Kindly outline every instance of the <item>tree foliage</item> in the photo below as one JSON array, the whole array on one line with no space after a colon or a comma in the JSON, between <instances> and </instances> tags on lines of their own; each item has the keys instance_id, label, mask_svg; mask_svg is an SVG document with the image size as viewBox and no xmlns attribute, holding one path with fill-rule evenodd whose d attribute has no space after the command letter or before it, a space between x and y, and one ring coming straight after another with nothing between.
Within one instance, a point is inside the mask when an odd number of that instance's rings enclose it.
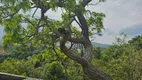
<instances>
[{"instance_id":1,"label":"tree foliage","mask_svg":"<svg viewBox=\"0 0 142 80\"><path fill-rule=\"evenodd\" d=\"M59 50L58 42L60 41L60 48L63 53L69 58L75 61L80 64L83 68L84 73L91 79L95 79L96 78L102 80L106 79L107 80L111 80L111 79L108 75L103 72L99 70L94 66L93 67L91 63L92 57L92 47L90 37L94 34L98 34L100 35L103 28L103 18L106 16L102 13L99 13L88 10L87 11L85 7L90 4L92 0L24 0L20 1L14 0L0 0L2 6L0 8L0 25L4 26L5 36L4 34L3 41L3 45L4 49L8 50L15 47L16 53L24 53L29 51L33 51L29 53L43 53L47 51L54 51L54 55L58 56L57 57L57 60L61 59L58 54L56 50ZM49 16L45 14L51 10L56 12L56 11L60 9L64 10L64 11L61 15L61 20L52 19L48 17ZM74 52L75 48L72 45L78 45L78 44L82 45L82 49L78 48L83 51L81 53L76 48L76 53ZM65 29L68 33L67 35L58 32L59 27L60 28L65 28ZM67 43L65 42L71 42L71 47L68 49L66 45ZM77 29L76 25L73 25L73 21L77 23L79 27L79 29ZM36 18L35 15L39 10L40 14ZM104 0L100 0L97 2L104 2ZM60 40L59 37L63 37ZM31 12L34 14L29 14ZM78 53L80 54L82 55L78 55ZM53 54L50 55L53 56Z\"/></svg>"},{"instance_id":2,"label":"tree foliage","mask_svg":"<svg viewBox=\"0 0 142 80\"><path fill-rule=\"evenodd\" d=\"M4 56L0 56L0 58L4 58L4 61L0 63L0 71L3 72L21 75L32 77L36 78L49 79L49 78L55 80L53 79L65 80L63 79L70 80L82 80L84 77L83 71L82 70L81 65L80 65L66 57L65 55L59 55L61 59L59 59L53 55L50 55L55 53L53 52L46 51L39 54L35 54L31 56L27 56L29 57L26 59L20 59L20 61L18 57L12 57L10 56L6 58ZM141 60L142 54L141 55L142 50L140 48L140 51L136 45L134 44L122 42L123 43L117 42L115 43L117 44L112 45L105 49L102 49L98 47L94 47L94 51L92 64L96 66L108 74L115 80L140 80L142 79L141 75L142 69L142 64L141 66L142 58ZM12 55L16 55L18 54L14 54ZM131 41L134 39L130 40ZM120 44L122 45L117 45ZM6 53L5 56L7 55Z\"/></svg>"},{"instance_id":3,"label":"tree foliage","mask_svg":"<svg viewBox=\"0 0 142 80\"><path fill-rule=\"evenodd\" d=\"M140 80L142 79L141 74L142 74L141 70L142 70L141 66L142 66L141 64L142 60L141 58L142 54L142 49L138 49L142 46L136 46L136 44L133 44L131 43L130 42L134 40L134 37L133 39L128 41L129 43L126 43L125 42L124 38L119 38L118 43L117 41L115 45L110 46L101 52L101 58L99 59L94 58L93 62L94 62L93 64L95 65L106 72L107 73L111 75L114 80ZM142 37L136 36L139 41L141 38ZM135 43L135 40L138 44L141 42L137 42L135 39L134 43ZM122 41L124 42L121 42ZM119 45L120 44L122 45Z\"/></svg>"}]
</instances>

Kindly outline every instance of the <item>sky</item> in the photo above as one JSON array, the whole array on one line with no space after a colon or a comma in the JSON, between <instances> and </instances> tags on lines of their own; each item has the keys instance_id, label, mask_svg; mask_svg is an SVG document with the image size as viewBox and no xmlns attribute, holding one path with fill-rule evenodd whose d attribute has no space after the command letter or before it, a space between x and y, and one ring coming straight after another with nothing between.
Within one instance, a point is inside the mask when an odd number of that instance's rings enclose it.
<instances>
[{"instance_id":1,"label":"sky","mask_svg":"<svg viewBox=\"0 0 142 80\"><path fill-rule=\"evenodd\" d=\"M106 17L104 20L104 24L105 30L103 33L103 36L99 37L98 38L97 36L95 41L97 42L111 44L115 41L115 37L120 36L118 35L122 32L125 32L126 33L128 38L126 39L128 40L137 35L138 35L142 34L142 0L107 0L107 2L103 3L100 4L94 7L95 6L89 6L88 10L89 9L97 12L101 12L105 13Z\"/></svg>"},{"instance_id":2,"label":"sky","mask_svg":"<svg viewBox=\"0 0 142 80\"><path fill-rule=\"evenodd\" d=\"M106 2L102 3L99 4L95 6L91 5L87 6L86 8L93 11L97 12L101 12L105 14L107 16L104 19L104 24L105 30L103 31L103 35L99 37L100 36L93 36L95 37L94 42L97 42L107 44L113 44L111 43L115 42L115 38L118 37L121 32L125 32L128 36L127 40L128 40L137 35L142 35L142 0L107 0ZM61 15L59 15L63 12L60 10L57 12L53 12L49 11L45 14L49 15L47 16L53 19L58 19L60 20ZM0 28L0 40L3 33L1 32L3 32L2 28ZM96 3L95 0L90 3L92 4ZM35 16L40 14L38 11Z\"/></svg>"}]
</instances>

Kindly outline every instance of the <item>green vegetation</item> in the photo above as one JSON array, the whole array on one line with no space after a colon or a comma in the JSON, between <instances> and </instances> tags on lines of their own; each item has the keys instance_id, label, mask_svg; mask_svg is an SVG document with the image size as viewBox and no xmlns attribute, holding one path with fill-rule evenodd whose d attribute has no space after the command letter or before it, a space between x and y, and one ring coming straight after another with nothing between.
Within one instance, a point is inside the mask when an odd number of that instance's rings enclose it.
<instances>
[{"instance_id":1,"label":"green vegetation","mask_svg":"<svg viewBox=\"0 0 142 80\"><path fill-rule=\"evenodd\" d=\"M20 75L47 80L95 80L93 79L100 80L141 80L142 78L142 53L141 55L142 49L142 36L137 36L131 40L126 43L125 40L126 34L122 39L118 37L116 43L106 48L106 49L98 47L93 47L89 38L95 34L101 36L102 29L104 29L103 24L103 18L106 16L102 13L94 12L90 10L86 10L85 6L86 6L93 0L18 0L20 1L14 0L0 0L1 5L0 8L0 25L5 27L4 28L5 33L3 37L3 48L6 52L2 55L0 55L0 72L4 72L9 73ZM62 9L63 13L61 13L61 20L52 19L48 17L49 16L45 14L47 11L56 12L60 9ZM76 25L72 24L73 21L77 23L80 29L77 28ZM34 15L39 12L41 12L40 16L36 16ZM106 0L97 0L100 2L104 2ZM28 14L32 12L34 14Z\"/></svg>"},{"instance_id":2,"label":"green vegetation","mask_svg":"<svg viewBox=\"0 0 142 80\"><path fill-rule=\"evenodd\" d=\"M111 77L115 80L141 80L142 78L141 73L142 75L142 63L141 65L142 61L142 50L141 46L136 45L135 43L140 44L142 44L142 42L139 40L142 40L142 36L137 36L131 40L127 41L130 43L126 43L124 42L125 40L118 38L116 44L112 45L113 46L110 46L101 52L101 56L100 57L102 58L97 59L96 57L94 58L93 63L95 65L107 73L111 75Z\"/></svg>"},{"instance_id":3,"label":"green vegetation","mask_svg":"<svg viewBox=\"0 0 142 80\"><path fill-rule=\"evenodd\" d=\"M25 57L25 59L19 59L19 58L15 56L15 57L10 56L10 54L4 54L0 56L0 58L4 58L4 61L0 63L0 71L3 72L21 75L37 78L56 80L83 80L83 76L84 77L82 69L80 65L66 57L65 55L59 55L59 60L56 56L52 56L50 55L55 53L47 51L39 54L34 54L31 56ZM139 41L142 40L142 36L137 36L131 40L127 41L130 43L120 42L124 40L120 39L119 40L121 41L114 43L116 44L112 45L105 49L101 49L100 47L94 47L93 62L92 60L93 65L98 66L96 67L102 70L108 74L115 80L141 80L142 78L141 76L142 72L142 50L141 46L135 45L135 43L140 44L142 44L142 42ZM4 56L8 56L9 57L4 57ZM17 54L12 54L15 55Z\"/></svg>"}]
</instances>

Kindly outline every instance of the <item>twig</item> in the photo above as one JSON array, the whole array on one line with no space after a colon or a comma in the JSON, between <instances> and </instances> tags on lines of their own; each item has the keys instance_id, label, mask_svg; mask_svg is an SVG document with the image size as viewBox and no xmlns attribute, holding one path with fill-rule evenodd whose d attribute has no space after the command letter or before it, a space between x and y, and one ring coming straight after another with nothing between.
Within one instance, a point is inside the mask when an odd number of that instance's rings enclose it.
<instances>
[{"instance_id":1,"label":"twig","mask_svg":"<svg viewBox=\"0 0 142 80\"><path fill-rule=\"evenodd\" d=\"M37 7L32 16L33 18L35 14L38 8Z\"/></svg>"},{"instance_id":2,"label":"twig","mask_svg":"<svg viewBox=\"0 0 142 80\"><path fill-rule=\"evenodd\" d=\"M73 46L75 44L72 42L71 41L71 45L69 49L70 51Z\"/></svg>"},{"instance_id":3,"label":"twig","mask_svg":"<svg viewBox=\"0 0 142 80\"><path fill-rule=\"evenodd\" d=\"M12 16L12 17L17 13L19 12L21 8L20 8L15 12L6 16L3 16L3 18L8 18L6 17Z\"/></svg>"},{"instance_id":4,"label":"twig","mask_svg":"<svg viewBox=\"0 0 142 80\"><path fill-rule=\"evenodd\" d=\"M76 19L75 17L76 24L77 23L81 28L82 26Z\"/></svg>"}]
</instances>

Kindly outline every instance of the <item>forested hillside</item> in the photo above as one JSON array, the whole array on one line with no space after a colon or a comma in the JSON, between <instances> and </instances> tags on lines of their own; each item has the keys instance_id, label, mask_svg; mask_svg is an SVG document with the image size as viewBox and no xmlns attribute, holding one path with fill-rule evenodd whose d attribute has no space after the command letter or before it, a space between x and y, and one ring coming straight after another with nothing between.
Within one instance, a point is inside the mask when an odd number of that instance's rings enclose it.
<instances>
[{"instance_id":1,"label":"forested hillside","mask_svg":"<svg viewBox=\"0 0 142 80\"><path fill-rule=\"evenodd\" d=\"M1 61L0 66L0 71L3 72L21 75L37 78L41 78L47 80L49 79L54 80L58 79L59 80L83 80L83 72L81 66L75 62L68 58L59 51L58 52L58 56L59 57L55 56L54 52L49 50L49 51L42 52L39 54L34 54L31 56L29 53L23 54L16 54L16 52L11 52L4 54L0 56ZM93 50L93 59L92 63L100 69L108 74L115 80L132 80L130 79L137 80L141 80L142 78L141 74L142 74L142 49L141 45L142 43L142 36L137 36L131 40L128 41L128 43L123 42L123 40L119 38L116 44L110 46L105 49L102 50L100 47L94 47ZM28 56L27 56L28 54L30 55Z\"/></svg>"}]
</instances>

